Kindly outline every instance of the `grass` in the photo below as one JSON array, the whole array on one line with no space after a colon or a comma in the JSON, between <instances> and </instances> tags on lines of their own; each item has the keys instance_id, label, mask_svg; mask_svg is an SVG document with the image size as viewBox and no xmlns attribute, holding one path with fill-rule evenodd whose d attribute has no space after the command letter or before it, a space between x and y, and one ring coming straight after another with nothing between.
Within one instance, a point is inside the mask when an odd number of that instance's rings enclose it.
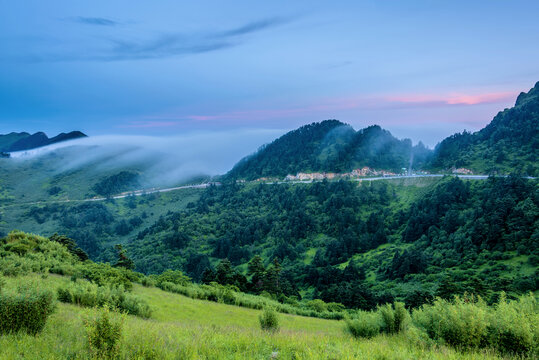
<instances>
[{"instance_id":1,"label":"grass","mask_svg":"<svg viewBox=\"0 0 539 360\"><path fill-rule=\"evenodd\" d=\"M135 286L132 292L148 301L153 310L152 319L145 320L132 316L126 316L120 347L120 359L342 359L499 359L497 355L491 351L460 352L446 347L428 347L412 341L405 335L379 335L369 339L355 339L344 331L345 322L279 314L280 331L275 333L261 331L258 319L260 311L206 301L194 300L180 295L164 292L159 289ZM0 337L0 359L87 359L90 353L83 324L85 319L96 316L98 310L83 308L68 304L58 304L57 310L49 319L42 333L35 337L19 333ZM50 276L41 280L46 286L55 287L70 282L66 277ZM11 286L30 277L8 279L7 286Z\"/></svg>"}]
</instances>

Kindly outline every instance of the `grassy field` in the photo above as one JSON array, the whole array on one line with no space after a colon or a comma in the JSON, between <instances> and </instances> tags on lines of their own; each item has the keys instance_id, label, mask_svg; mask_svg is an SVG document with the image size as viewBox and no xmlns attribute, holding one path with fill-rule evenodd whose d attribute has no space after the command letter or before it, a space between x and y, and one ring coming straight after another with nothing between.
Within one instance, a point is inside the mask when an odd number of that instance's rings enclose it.
<instances>
[{"instance_id":1,"label":"grassy field","mask_svg":"<svg viewBox=\"0 0 539 360\"><path fill-rule=\"evenodd\" d=\"M380 335L371 339L357 340L345 332L344 322L279 314L280 330L274 334L260 330L258 319L260 311L206 301L195 300L179 295L168 293L155 288L146 288L136 284L133 292L148 302L154 311L150 320L145 320L132 316L126 316L120 348L120 358L125 359L495 359L500 358L492 352L461 352L448 348L422 345L412 334ZM0 359L85 359L90 357L83 320L95 316L97 311L59 303L55 312L49 319L42 333L35 337L23 334L0 336ZM33 278L45 286L54 288L71 281L67 278L49 275L45 278L35 275L22 278L9 278L7 286L14 286L18 283Z\"/></svg>"}]
</instances>

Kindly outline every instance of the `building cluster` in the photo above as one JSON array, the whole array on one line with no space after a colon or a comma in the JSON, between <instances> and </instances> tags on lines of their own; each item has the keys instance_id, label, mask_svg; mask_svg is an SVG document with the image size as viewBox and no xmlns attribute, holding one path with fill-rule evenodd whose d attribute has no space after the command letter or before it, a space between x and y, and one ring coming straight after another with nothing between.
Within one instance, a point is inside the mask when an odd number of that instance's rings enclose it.
<instances>
[{"instance_id":1,"label":"building cluster","mask_svg":"<svg viewBox=\"0 0 539 360\"><path fill-rule=\"evenodd\" d=\"M470 169L464 168L453 168L452 171L453 174L469 175L473 175L473 173Z\"/></svg>"},{"instance_id":2,"label":"building cluster","mask_svg":"<svg viewBox=\"0 0 539 360\"><path fill-rule=\"evenodd\" d=\"M300 172L295 175L288 174L284 179L286 181L306 181L325 180L323 179L331 180L341 178L354 178L370 176L396 176L397 174L393 172L384 170L375 170L368 167L364 167L359 169L354 169L353 171L346 173L336 173L328 172L330 173L322 172L304 173Z\"/></svg>"}]
</instances>

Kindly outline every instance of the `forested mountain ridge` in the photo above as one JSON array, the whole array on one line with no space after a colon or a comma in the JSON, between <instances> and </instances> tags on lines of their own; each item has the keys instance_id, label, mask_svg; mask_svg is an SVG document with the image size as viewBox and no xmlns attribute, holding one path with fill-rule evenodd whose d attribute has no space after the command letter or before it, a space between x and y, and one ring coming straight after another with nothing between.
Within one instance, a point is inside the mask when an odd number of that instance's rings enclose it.
<instances>
[{"instance_id":1,"label":"forested mountain ridge","mask_svg":"<svg viewBox=\"0 0 539 360\"><path fill-rule=\"evenodd\" d=\"M10 152L28 150L64 141L85 137L88 136L79 131L73 131L68 133L61 133L54 137L50 138L43 132L38 132L31 134L25 132L17 133L14 132L6 135L0 135L0 151L5 152Z\"/></svg>"},{"instance_id":2,"label":"forested mountain ridge","mask_svg":"<svg viewBox=\"0 0 539 360\"><path fill-rule=\"evenodd\" d=\"M528 93L521 92L518 97L514 107L500 111L486 127L475 133L465 132L455 134L445 139L435 148L434 155L429 166L435 169L443 169L465 167L478 172L489 173L495 172L505 174L515 171L532 176L539 176L539 166L538 162L539 150L539 81Z\"/></svg>"},{"instance_id":3,"label":"forested mountain ridge","mask_svg":"<svg viewBox=\"0 0 539 360\"><path fill-rule=\"evenodd\" d=\"M263 177L283 177L289 174L295 175L299 172L331 172L342 173L366 166L375 169L392 171L396 173L408 168L438 172L446 172L456 168L467 168L476 173L496 173L506 175L513 172L534 176L539 172L538 158L539 152L539 82L527 93L520 93L514 107L500 111L487 126L478 132L472 133L466 131L449 136L437 145L434 151L424 147L422 143L412 146L410 139L398 140L389 132L375 125L356 131L349 125L336 120L328 120L303 126L286 134L269 144L263 146L255 153L242 159L226 176L227 178L252 180Z\"/></svg>"},{"instance_id":4,"label":"forested mountain ridge","mask_svg":"<svg viewBox=\"0 0 539 360\"><path fill-rule=\"evenodd\" d=\"M375 125L356 131L349 125L336 120L326 120L321 122L303 126L286 134L269 144L263 146L255 153L241 160L225 177L230 178L239 178L251 180L262 177L282 177L302 171L307 172L347 172L357 168L366 166L372 168L389 170L399 172L404 168L408 169L413 164L416 169L427 160L431 152L420 143L414 147L409 139L400 140L392 136L390 132Z\"/></svg>"}]
</instances>

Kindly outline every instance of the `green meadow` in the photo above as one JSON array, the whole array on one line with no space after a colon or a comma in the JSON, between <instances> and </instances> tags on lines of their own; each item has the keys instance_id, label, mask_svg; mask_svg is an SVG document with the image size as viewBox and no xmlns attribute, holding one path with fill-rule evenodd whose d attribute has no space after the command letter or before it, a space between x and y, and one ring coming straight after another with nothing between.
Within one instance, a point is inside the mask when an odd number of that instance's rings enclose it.
<instances>
[{"instance_id":1,"label":"green meadow","mask_svg":"<svg viewBox=\"0 0 539 360\"><path fill-rule=\"evenodd\" d=\"M420 339L414 339L412 334L380 335L370 339L356 339L346 332L345 321L338 321L279 314L280 329L276 333L261 331L258 319L261 311L207 301L195 300L181 295L169 293L156 288L149 288L136 284L132 292L148 302L153 311L151 318L146 320L133 316L125 316L119 350L119 358L124 359L496 359L503 358L491 350L460 351L445 346L422 344ZM90 309L68 304L58 303L55 311L49 318L42 332L36 336L20 333L0 336L0 359L86 359L91 357L84 322L102 310L95 308ZM12 287L22 282L35 281L46 288L55 288L68 284L71 280L67 277L52 275L28 275L7 279L6 287Z\"/></svg>"}]
</instances>

